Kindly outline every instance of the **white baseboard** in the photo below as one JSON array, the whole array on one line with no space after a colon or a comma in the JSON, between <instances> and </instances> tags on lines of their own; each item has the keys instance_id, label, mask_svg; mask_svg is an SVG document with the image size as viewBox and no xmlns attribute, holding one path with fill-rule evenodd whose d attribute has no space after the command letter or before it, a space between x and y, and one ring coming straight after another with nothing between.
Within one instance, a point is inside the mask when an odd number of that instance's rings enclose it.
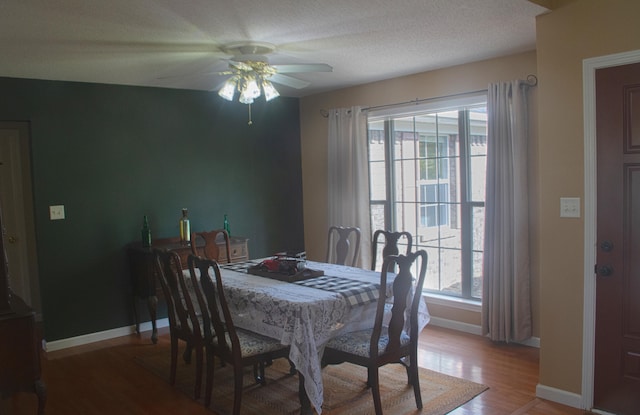
<instances>
[{"instance_id":1,"label":"white baseboard","mask_svg":"<svg viewBox=\"0 0 640 415\"><path fill-rule=\"evenodd\" d=\"M430 323L435 326L440 327L446 328L459 331L476 335L482 335L482 330L481 326L437 317L431 316ZM527 346L538 348L540 348L540 338L536 337L531 338L517 343Z\"/></svg>"},{"instance_id":2,"label":"white baseboard","mask_svg":"<svg viewBox=\"0 0 640 415\"><path fill-rule=\"evenodd\" d=\"M540 398L544 399L572 407L582 409L582 396L578 394L558 389L540 384L536 385L536 396Z\"/></svg>"},{"instance_id":3,"label":"white baseboard","mask_svg":"<svg viewBox=\"0 0 640 415\"><path fill-rule=\"evenodd\" d=\"M480 326L442 318L433 316L431 315L429 324L434 326L446 328L463 332L478 335L482 335L482 330Z\"/></svg>"},{"instance_id":4,"label":"white baseboard","mask_svg":"<svg viewBox=\"0 0 640 415\"><path fill-rule=\"evenodd\" d=\"M606 415L614 415L616 414L594 408L584 408L582 395L539 384L536 387L536 396L540 398L558 403L575 408L587 410L595 414Z\"/></svg>"},{"instance_id":5,"label":"white baseboard","mask_svg":"<svg viewBox=\"0 0 640 415\"><path fill-rule=\"evenodd\" d=\"M536 348L540 348L540 338L536 337L532 337L530 338L525 340L517 343L519 344Z\"/></svg>"},{"instance_id":6,"label":"white baseboard","mask_svg":"<svg viewBox=\"0 0 640 415\"><path fill-rule=\"evenodd\" d=\"M99 341L106 340L118 337L129 335L136 332L135 325L123 327L89 334L50 342L43 342L43 348L47 351L53 351L65 349L71 347L88 344ZM152 326L151 322L145 322L140 324L140 332L148 331L152 330ZM168 327L168 319L164 318L156 321L157 328Z\"/></svg>"}]
</instances>

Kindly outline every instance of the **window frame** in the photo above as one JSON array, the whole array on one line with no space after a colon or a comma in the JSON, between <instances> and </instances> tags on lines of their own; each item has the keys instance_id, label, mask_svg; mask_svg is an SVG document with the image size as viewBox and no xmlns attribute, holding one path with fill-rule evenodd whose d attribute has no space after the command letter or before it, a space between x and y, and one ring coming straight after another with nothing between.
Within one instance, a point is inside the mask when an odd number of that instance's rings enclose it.
<instances>
[{"instance_id":1,"label":"window frame","mask_svg":"<svg viewBox=\"0 0 640 415\"><path fill-rule=\"evenodd\" d=\"M473 200L471 189L471 158L470 147L474 141L475 136L471 135L471 129L469 111L474 107L482 106L486 108L487 94L482 92L461 96L431 100L423 105L413 106L409 109L404 107L385 108L380 111L369 111L368 132L372 122L383 121L384 134L385 196L386 200L374 199L370 196L370 213L374 206L382 206L384 210L384 221L386 229L401 230L397 225L396 205L400 203L395 196L395 168L389 167L398 161L395 154L395 147L396 133L393 120L440 113L449 110L458 110L458 168L460 179L455 182L460 187L458 195L460 202L452 202L448 195L446 206L459 203L460 215L460 248L461 262L460 293L445 291L441 285L439 290L424 289L429 293L474 301L482 301L481 297L475 296L473 292L474 268L473 260L475 254L482 251L474 251L473 230L474 209L485 208L485 201ZM415 146L416 172L416 226L427 226L423 219L422 211L434 207L437 216L434 227L450 224L451 217L440 219L440 209L443 204L442 199L437 199L435 203L425 202L422 198L422 186L435 185L438 192L442 183L449 184L449 178L452 172L447 171L446 178L440 182L442 156L435 157L436 169L436 179L429 179L428 162L422 160L429 160L428 139L424 140L424 156L420 145L422 141L419 137ZM447 137L444 145L448 146L449 135L441 135L437 130L433 134L436 148L442 145L441 137ZM451 155L448 150L445 156L447 169L451 166ZM435 249L444 249L438 236L438 245ZM422 178L422 162L424 165L426 178ZM420 241L413 241L416 249L421 245ZM443 277L438 269L438 282ZM426 215L425 221L430 222ZM414 134L418 133L414 127ZM425 133L426 137L432 133Z\"/></svg>"}]
</instances>

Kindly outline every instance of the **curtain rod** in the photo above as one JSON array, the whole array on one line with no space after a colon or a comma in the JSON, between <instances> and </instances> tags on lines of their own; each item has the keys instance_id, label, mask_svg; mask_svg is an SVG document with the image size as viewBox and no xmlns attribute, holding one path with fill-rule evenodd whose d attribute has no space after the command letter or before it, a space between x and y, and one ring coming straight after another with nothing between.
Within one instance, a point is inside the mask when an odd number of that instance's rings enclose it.
<instances>
[{"instance_id":1,"label":"curtain rod","mask_svg":"<svg viewBox=\"0 0 640 415\"><path fill-rule=\"evenodd\" d=\"M474 91L459 93L436 97L420 99L391 104L385 104L381 105L362 108L362 111L399 106L410 104L418 104L430 101L437 99L443 99L459 97L459 96L472 95L488 91L485 89ZM522 86L529 87L533 87L538 85L538 79L536 75L530 74L523 83ZM329 113L326 109L321 109L320 112L324 118L328 118Z\"/></svg>"}]
</instances>

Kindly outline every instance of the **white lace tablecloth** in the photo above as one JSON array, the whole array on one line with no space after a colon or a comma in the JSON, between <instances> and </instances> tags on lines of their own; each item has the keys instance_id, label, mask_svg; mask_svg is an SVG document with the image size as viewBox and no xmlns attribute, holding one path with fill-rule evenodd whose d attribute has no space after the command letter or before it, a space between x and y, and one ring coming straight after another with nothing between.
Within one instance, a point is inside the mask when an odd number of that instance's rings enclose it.
<instances>
[{"instance_id":1,"label":"white lace tablecloth","mask_svg":"<svg viewBox=\"0 0 640 415\"><path fill-rule=\"evenodd\" d=\"M289 358L304 377L306 392L313 407L320 415L323 399L323 390L321 366L321 357L324 346L328 340L342 332L372 328L375 315L377 294L373 300L365 304L356 304L341 293L276 280L248 274L235 264L231 267L221 266L221 273L227 300L236 326L278 339L282 344L291 346ZM379 273L358 268L308 261L306 267L325 271L325 275L360 281L364 283L379 283ZM429 322L429 315L425 304L421 308L419 325L421 329Z\"/></svg>"}]
</instances>

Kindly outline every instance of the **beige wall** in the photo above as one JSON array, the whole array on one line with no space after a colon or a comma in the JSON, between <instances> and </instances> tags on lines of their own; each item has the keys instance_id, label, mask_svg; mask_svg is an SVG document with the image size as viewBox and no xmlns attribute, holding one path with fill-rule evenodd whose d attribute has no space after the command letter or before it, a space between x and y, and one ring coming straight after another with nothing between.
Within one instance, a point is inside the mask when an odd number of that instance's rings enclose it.
<instances>
[{"instance_id":1,"label":"beige wall","mask_svg":"<svg viewBox=\"0 0 640 415\"><path fill-rule=\"evenodd\" d=\"M527 75L536 73L536 52L527 52L506 57L473 63L379 82L303 98L300 105L302 145L303 199L304 207L305 247L309 259L324 259L326 247L326 234L328 227L326 212L327 200L327 119L321 115L321 110L359 106L365 107L404 102L419 99L431 98L486 89L489 83L517 79L524 79ZM537 128L537 88L531 88L531 118L532 122L531 159L531 184L532 194L537 194L536 174L537 146L536 142ZM476 325L480 324L480 314L458 310L443 306L432 306L429 311L435 316ZM534 335L538 337L537 330L538 300L537 263L535 259L532 263L533 289ZM532 243L532 256L536 257L537 243ZM532 207L532 219L536 220L535 203ZM531 239L536 239L536 230L533 229Z\"/></svg>"},{"instance_id":2,"label":"beige wall","mask_svg":"<svg viewBox=\"0 0 640 415\"><path fill-rule=\"evenodd\" d=\"M539 123L539 182L540 189L539 210L540 327L541 347L540 384L581 395L584 256L584 223L582 219L559 218L559 199L566 196L579 197L584 201L582 63L584 59L626 51L640 49L640 2L632 0L580 0L537 18L537 40Z\"/></svg>"}]
</instances>

